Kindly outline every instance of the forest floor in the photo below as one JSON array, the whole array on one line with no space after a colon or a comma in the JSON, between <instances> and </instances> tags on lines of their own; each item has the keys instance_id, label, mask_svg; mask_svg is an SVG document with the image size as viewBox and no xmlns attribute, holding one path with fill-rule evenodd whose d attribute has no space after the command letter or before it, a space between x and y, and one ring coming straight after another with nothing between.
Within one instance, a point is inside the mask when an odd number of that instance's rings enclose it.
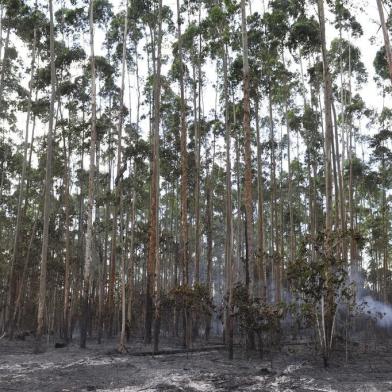
<instances>
[{"instance_id":1,"label":"forest floor","mask_svg":"<svg viewBox=\"0 0 392 392\"><path fill-rule=\"evenodd\" d=\"M228 360L226 351L216 346L207 351L138 356L131 355L146 349L140 341L129 346L129 353L122 355L115 352L116 340L99 345L89 340L87 349L81 350L76 342L64 348L56 349L52 343L42 354L33 354L33 339L28 337L25 341L10 341L6 339L0 340L0 391L16 391L20 392L35 391L59 391L142 392L163 391L175 392L184 391L192 392L237 391L322 391L326 392L341 391L392 391L392 349L386 345L381 346L371 352L353 352L347 364L344 359L344 353L337 354L328 369L324 369L320 360L310 349L298 349L294 346L286 346L279 352L265 354L264 359L246 358L244 353L237 351L233 361ZM171 349L163 341L162 349Z\"/></svg>"}]
</instances>

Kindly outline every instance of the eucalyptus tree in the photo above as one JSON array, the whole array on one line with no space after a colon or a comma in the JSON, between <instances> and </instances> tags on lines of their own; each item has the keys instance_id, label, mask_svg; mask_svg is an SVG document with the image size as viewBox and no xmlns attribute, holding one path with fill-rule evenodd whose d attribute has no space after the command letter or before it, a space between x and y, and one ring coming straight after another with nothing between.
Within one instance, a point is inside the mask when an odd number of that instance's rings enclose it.
<instances>
[{"instance_id":1,"label":"eucalyptus tree","mask_svg":"<svg viewBox=\"0 0 392 392\"><path fill-rule=\"evenodd\" d=\"M197 115L200 114L200 107L198 107L197 96L200 100L200 74L198 78L196 70L199 66L200 59L198 37L199 39L199 29L193 20L188 26L181 39L181 43L183 55L184 68L187 72L185 82L185 90L192 90L192 121L189 121L189 129L187 130L190 140L189 146L194 150L188 152L188 158L189 162L188 167L189 174L188 184L189 191L192 195L193 202L189 203L193 208L193 214L194 228L190 243L194 243L193 250L191 246L189 254L194 254L193 273L193 284L200 284L200 263L201 253L200 234L201 230L200 209L200 196L201 192L200 188L201 164L201 140L200 129L201 125ZM190 65L190 69L184 65L187 63ZM189 106L188 111L191 111Z\"/></svg>"},{"instance_id":2,"label":"eucalyptus tree","mask_svg":"<svg viewBox=\"0 0 392 392\"><path fill-rule=\"evenodd\" d=\"M102 238L102 231L105 231L105 250L100 249L100 261L98 269L98 295L99 341L101 340L103 323L103 311L106 276L106 259L109 239L108 227L111 209L113 213L111 231L111 248L109 274L109 285L107 307L107 332L110 337L115 329L116 331L118 319L117 312L121 313L119 351L125 351L126 324L127 313L126 308L126 274L127 243L125 239L127 235L127 218L129 213L123 200L127 197L124 191L124 183L127 172L127 161L123 155L124 124L126 124L128 110L125 106L125 82L128 74L127 65L131 64L130 51L127 44L128 43L129 3L125 4L118 14L113 15L109 2L98 22L102 25L107 25L104 45L107 52L106 57L100 57L97 66L99 82L103 82L104 86L100 91L100 106L101 99L108 100L108 110L100 120L100 126L102 135L99 141L100 146L107 138L108 150L104 157L109 160L108 187L111 194L112 172L114 175L114 191L106 201L106 220L100 224L105 227L98 236ZM121 306L117 309L115 298L116 294L115 289L117 270L121 271L119 284L121 288L119 295ZM119 72L120 86L115 83ZM113 173L114 161L116 169ZM115 128L116 132L111 131Z\"/></svg>"},{"instance_id":3,"label":"eucalyptus tree","mask_svg":"<svg viewBox=\"0 0 392 392\"><path fill-rule=\"evenodd\" d=\"M152 329L154 326L154 351L158 351L160 324L160 260L159 235L160 231L159 226L159 195L160 191L159 176L160 113L161 91L162 45L163 35L168 32L163 29L163 22L168 30L172 29L171 20L171 12L170 8L166 6L162 7L162 0L156 2L147 3L147 8L145 19L150 30L152 66L152 90L149 92L152 104L151 117L151 177L150 200L150 210L148 228L148 244L146 258L146 280L144 324L144 340L148 345L152 340Z\"/></svg>"},{"instance_id":4,"label":"eucalyptus tree","mask_svg":"<svg viewBox=\"0 0 392 392\"><path fill-rule=\"evenodd\" d=\"M94 46L94 6L93 1L90 1L89 6L89 19L90 41L90 55L91 77L91 133L90 148L89 167L88 190L87 221L87 226L85 248L85 259L83 281L83 311L81 332L80 345L81 349L86 347L87 328L87 324L89 313L89 305L91 270L93 255L93 219L94 197L94 189L96 149L96 78Z\"/></svg>"},{"instance_id":5,"label":"eucalyptus tree","mask_svg":"<svg viewBox=\"0 0 392 392\"><path fill-rule=\"evenodd\" d=\"M154 76L154 124L153 157L152 180L151 203L151 212L149 242L149 264L154 264L154 299L155 303L154 320L154 331L153 350L156 354L159 349L159 342L161 315L160 312L160 291L161 289L159 243L159 140L160 118L161 82L161 66L162 44L162 0L158 0L157 31L157 37L156 72Z\"/></svg>"},{"instance_id":6,"label":"eucalyptus tree","mask_svg":"<svg viewBox=\"0 0 392 392\"><path fill-rule=\"evenodd\" d=\"M49 0L50 32L49 43L50 41L50 71L51 87L50 102L49 127L47 137L47 146L46 165L44 198L43 227L42 251L40 269L39 289L38 302L37 321L36 344L35 350L39 352L41 343L40 341L44 330L44 315L46 300L46 279L48 255L49 235L50 203L50 199L52 191L52 169L53 147L53 135L55 111L55 97L56 79L54 37L54 17L52 0Z\"/></svg>"},{"instance_id":7,"label":"eucalyptus tree","mask_svg":"<svg viewBox=\"0 0 392 392\"><path fill-rule=\"evenodd\" d=\"M180 95L180 103L181 107L180 116L180 134L181 156L181 209L180 220L181 224L180 231L180 263L182 270L182 282L184 285L189 283L189 270L188 259L189 255L188 244L188 208L187 204L188 196L188 166L187 139L186 107L184 77L185 71L183 55L183 47L182 42L183 38L181 29L182 21L180 10L181 10L179 0L177 0L177 28L178 50L179 73Z\"/></svg>"},{"instance_id":8,"label":"eucalyptus tree","mask_svg":"<svg viewBox=\"0 0 392 392\"><path fill-rule=\"evenodd\" d=\"M139 53L138 46L143 37L143 30L144 26L141 22L141 14L143 10L140 4L132 2L132 13L128 13L128 31L129 39L132 44L131 51L128 60L129 104L131 105L131 100L130 72L133 71L136 79L136 92L137 96L136 105L136 121L133 125L132 121L131 110L129 110L129 118L131 130L130 136L136 149L139 143L141 95L139 68ZM132 184L131 205L131 220L130 218L131 232L128 271L128 297L127 318L132 327L132 321L133 299L134 295L133 291L135 278L135 256L136 220L137 197L140 197L140 192L136 192L140 188L136 186L137 181L138 169L135 155L131 160L131 167L133 178Z\"/></svg>"},{"instance_id":9,"label":"eucalyptus tree","mask_svg":"<svg viewBox=\"0 0 392 392\"><path fill-rule=\"evenodd\" d=\"M195 219L194 228L194 283L200 283L202 230L201 212L202 204L200 200L202 189L202 161L201 163L203 128L203 89L204 79L203 66L206 61L208 42L203 41L203 26L205 21L202 18L202 9L199 2L192 0L187 0L184 4L188 10L188 25L182 37L182 41L184 60L190 64L191 68L191 73L189 70L189 80L192 93L193 119L192 126L193 132L190 130L191 136L193 133L194 156L195 165L194 196L194 215Z\"/></svg>"},{"instance_id":10,"label":"eucalyptus tree","mask_svg":"<svg viewBox=\"0 0 392 392\"><path fill-rule=\"evenodd\" d=\"M322 58L323 70L325 122L324 135L324 152L325 200L324 250L327 263L334 257L333 250L332 230L333 228L332 216L333 212L332 195L332 165L331 161L332 157L333 129L331 106L332 102L332 84L327 49L326 26L324 0L318 0L317 5L320 28L320 34ZM329 363L328 362L333 332L333 320L336 309L330 279L332 271L330 265L328 265L325 272L325 277L327 284L325 298L323 293L321 300L322 304L323 346L323 352L325 364Z\"/></svg>"},{"instance_id":11,"label":"eucalyptus tree","mask_svg":"<svg viewBox=\"0 0 392 392\"><path fill-rule=\"evenodd\" d=\"M250 122L250 89L249 85L250 81L250 73L248 51L248 38L245 0L241 0L241 22L242 40L243 62L243 119L244 141L244 148L245 170L244 176L245 180L244 185L244 202L246 218L246 244L248 264L253 270L255 264L254 255L253 221L253 208L252 185L252 161L251 138L252 140ZM256 282L252 279L249 293L254 294L254 287Z\"/></svg>"},{"instance_id":12,"label":"eucalyptus tree","mask_svg":"<svg viewBox=\"0 0 392 392\"><path fill-rule=\"evenodd\" d=\"M270 293L276 301L280 303L283 277L283 244L279 230L283 233L283 226L279 223L278 212L278 194L276 149L278 145L276 140L277 126L274 116L274 109L278 100L279 87L287 82L283 78L283 66L280 59L284 41L288 30L288 16L286 7L280 1L273 1L269 10L264 13L262 18L256 13L250 17L249 23L250 29L249 49L251 72L250 85L254 106L257 139L258 189L258 254L257 262L254 266L254 274L257 281L255 294L263 298L267 298L266 288L267 284L267 270L271 269L271 278L275 293ZM270 160L270 204L269 208L270 228L268 235L270 259L273 260L271 267L267 265L265 256L266 252L264 241L267 237L264 231L264 202L262 172L262 158L260 134L260 113L259 108L263 95L268 102L268 114L266 123L269 129L269 143L264 143L264 147L269 150ZM279 30L275 27L279 25Z\"/></svg>"},{"instance_id":13,"label":"eucalyptus tree","mask_svg":"<svg viewBox=\"0 0 392 392\"><path fill-rule=\"evenodd\" d=\"M212 174L215 162L215 135L213 135L212 147L207 147L205 163L206 167L206 173L205 198L206 202L205 223L206 245L207 248L206 253L206 285L208 293L212 296L212 267L213 259L212 261L213 253L213 230L214 226L213 221L214 199L213 196L214 190ZM207 341L209 339L211 328L211 317L206 323L205 336ZM213 124L209 124L211 129ZM209 150L212 149L212 152Z\"/></svg>"},{"instance_id":14,"label":"eucalyptus tree","mask_svg":"<svg viewBox=\"0 0 392 392\"><path fill-rule=\"evenodd\" d=\"M226 306L225 319L225 340L227 341L229 352L229 358L233 359L233 336L234 326L232 300L233 286L233 230L232 207L233 209L232 196L231 143L231 132L229 112L229 84L228 80L229 62L230 30L230 23L232 23L235 13L238 9L238 5L232 2L224 3L220 2L216 4L207 4L209 11L209 17L205 20L204 24L207 28L206 35L210 41L210 50L213 56L221 59L223 75L223 85L222 94L223 100L225 151L226 170L225 179L225 230L226 234L225 247L225 288L228 299ZM209 226L212 223L210 216Z\"/></svg>"},{"instance_id":15,"label":"eucalyptus tree","mask_svg":"<svg viewBox=\"0 0 392 392\"><path fill-rule=\"evenodd\" d=\"M116 191L117 195L116 200L119 196L122 201L122 178L119 177L122 170L121 166L122 162L122 139L123 117L124 94L125 86L125 81L127 53L128 19L128 1L125 4L126 11L124 17L122 49L122 56L121 79L119 113L118 127L117 162L117 183L118 184ZM120 350L121 352L125 351L126 303L125 258L125 252L124 245L121 239L120 244L122 250L121 259L121 309L122 319L121 323ZM127 231L127 225L124 229L123 226L122 208L120 206L120 239L124 238L123 237L123 230ZM115 211L114 218L116 221L117 215ZM113 234L115 237L115 232Z\"/></svg>"},{"instance_id":16,"label":"eucalyptus tree","mask_svg":"<svg viewBox=\"0 0 392 392\"><path fill-rule=\"evenodd\" d=\"M81 300L83 312L81 316L81 324L80 347L85 348L86 344L88 324L90 317L91 288L93 263L94 257L94 240L93 215L95 200L96 156L97 132L97 102L96 83L97 61L95 54L95 23L101 24L106 22L110 16L111 5L104 1L96 3L90 0L88 11L89 40L90 52L89 62L91 77L90 91L91 95L90 143L89 152L88 196L87 205L87 220L85 238L85 250L83 274L83 283Z\"/></svg>"}]
</instances>

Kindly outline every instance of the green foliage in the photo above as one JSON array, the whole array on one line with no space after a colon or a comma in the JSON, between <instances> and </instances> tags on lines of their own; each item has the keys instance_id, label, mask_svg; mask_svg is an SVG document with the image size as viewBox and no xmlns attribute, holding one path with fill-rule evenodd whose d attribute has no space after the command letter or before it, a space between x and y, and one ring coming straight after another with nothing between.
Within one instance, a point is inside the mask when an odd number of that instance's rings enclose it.
<instances>
[{"instance_id":1,"label":"green foliage","mask_svg":"<svg viewBox=\"0 0 392 392\"><path fill-rule=\"evenodd\" d=\"M183 310L190 311L194 312L199 315L209 315L213 313L214 307L213 301L210 294L208 287L205 285L196 283L192 287L186 284L175 287L169 291L168 297L169 305L180 311Z\"/></svg>"},{"instance_id":2,"label":"green foliage","mask_svg":"<svg viewBox=\"0 0 392 392\"><path fill-rule=\"evenodd\" d=\"M94 23L98 23L97 24L102 26L108 23L113 15L112 9L113 7L110 1L106 0L94 0L93 3L93 17Z\"/></svg>"},{"instance_id":3,"label":"green foliage","mask_svg":"<svg viewBox=\"0 0 392 392\"><path fill-rule=\"evenodd\" d=\"M315 52L317 53L320 49L321 44L319 36L319 24L313 17L309 18L303 15L295 21L291 27L288 39L288 46L291 50L295 50L300 49L303 55L309 55Z\"/></svg>"},{"instance_id":4,"label":"green foliage","mask_svg":"<svg viewBox=\"0 0 392 392\"><path fill-rule=\"evenodd\" d=\"M351 43L344 39L336 38L331 42L331 46L328 55L330 59L330 63L333 68L333 73L337 79L341 72L342 72L348 75L350 73L354 76L355 74L358 84L365 83L367 80L367 72L365 66L361 60L361 54L359 48L355 46Z\"/></svg>"},{"instance_id":5,"label":"green foliage","mask_svg":"<svg viewBox=\"0 0 392 392\"><path fill-rule=\"evenodd\" d=\"M55 17L59 25L60 31L64 33L69 34L73 31L86 30L88 22L88 17L86 13L84 7L76 7L74 8L61 8L55 12Z\"/></svg>"},{"instance_id":6,"label":"green foliage","mask_svg":"<svg viewBox=\"0 0 392 392\"><path fill-rule=\"evenodd\" d=\"M323 232L319 232L317 238L307 236L301 244L297 258L288 264L287 278L291 288L296 295L303 311L305 312L304 317L309 321L315 321L321 305L325 300L325 307L333 307L328 310L334 314L337 306L340 301L350 301L353 297L353 293L352 288L348 281L348 272L347 261L338 257L341 238L349 238L350 233L342 233L337 231L332 233L330 240L330 244L325 244L325 237ZM332 246L332 253L329 257L326 252L326 246ZM359 242L363 238L359 237L359 233L355 233Z\"/></svg>"},{"instance_id":7,"label":"green foliage","mask_svg":"<svg viewBox=\"0 0 392 392\"><path fill-rule=\"evenodd\" d=\"M237 283L233 289L232 308L230 312L238 321L240 329L244 334L248 334L250 332L262 333L263 332L270 332L278 330L280 325L280 321L284 314L284 308L283 304L270 304L263 302L257 298L251 298L248 288L243 283Z\"/></svg>"},{"instance_id":8,"label":"green foliage","mask_svg":"<svg viewBox=\"0 0 392 392\"><path fill-rule=\"evenodd\" d=\"M389 78L388 64L387 61L385 47L383 46L377 51L376 56L373 63L376 73L380 77L385 80Z\"/></svg>"},{"instance_id":9,"label":"green foliage","mask_svg":"<svg viewBox=\"0 0 392 392\"><path fill-rule=\"evenodd\" d=\"M345 0L335 0L334 4L335 22L335 26L338 30L343 29L347 31L350 31L351 35L355 37L359 37L363 35L363 31L362 27L355 17L345 5Z\"/></svg>"}]
</instances>

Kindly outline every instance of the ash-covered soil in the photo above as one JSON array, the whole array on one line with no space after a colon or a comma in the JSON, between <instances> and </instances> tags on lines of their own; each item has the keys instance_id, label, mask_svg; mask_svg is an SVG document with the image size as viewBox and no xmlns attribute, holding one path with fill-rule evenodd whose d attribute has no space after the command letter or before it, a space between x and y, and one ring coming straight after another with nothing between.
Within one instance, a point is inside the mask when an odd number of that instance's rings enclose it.
<instances>
[{"instance_id":1,"label":"ash-covered soil","mask_svg":"<svg viewBox=\"0 0 392 392\"><path fill-rule=\"evenodd\" d=\"M392 391L392 351L390 345L383 345L370 352L368 349L351 353L349 363L345 362L343 353L335 355L329 368L324 369L320 360L310 349L297 349L296 346L285 347L279 352L265 354L262 360L256 357L246 358L244 353L237 351L234 361L228 361L226 351L216 348L209 351L158 355L134 356L133 353L149 350L141 342L137 342L128 347L129 353L122 355L115 353L116 341L111 341L99 346L91 340L87 349L81 350L75 343L65 348L57 349L51 344L43 354L33 354L33 340L9 342L3 338L0 342L0 391L64 391L98 391L105 392L168 391L173 392L186 391L190 392L239 391L326 391ZM170 349L169 345L164 343L162 349Z\"/></svg>"}]
</instances>

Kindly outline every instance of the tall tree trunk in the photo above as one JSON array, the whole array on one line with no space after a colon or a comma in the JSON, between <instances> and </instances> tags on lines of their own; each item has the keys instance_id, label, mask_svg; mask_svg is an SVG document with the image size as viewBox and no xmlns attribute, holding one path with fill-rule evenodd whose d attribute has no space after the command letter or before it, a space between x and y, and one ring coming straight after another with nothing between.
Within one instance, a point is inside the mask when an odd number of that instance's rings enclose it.
<instances>
[{"instance_id":1,"label":"tall tree trunk","mask_svg":"<svg viewBox=\"0 0 392 392\"><path fill-rule=\"evenodd\" d=\"M177 31L178 45L178 52L180 64L180 133L181 155L181 180L180 187L181 185L180 196L181 209L180 230L180 261L182 269L182 284L187 284L188 282L188 235L187 203L188 185L188 164L187 141L186 118L186 108L184 86L184 71L182 47L181 25L180 2L181 1L177 0L177 9L178 27Z\"/></svg>"},{"instance_id":2,"label":"tall tree trunk","mask_svg":"<svg viewBox=\"0 0 392 392\"><path fill-rule=\"evenodd\" d=\"M237 233L236 237L236 280L242 280L241 267L241 263L243 253L242 232L242 203L241 180L241 175L240 154L241 156L240 135L238 131L236 134L236 158L235 156L236 164L236 182L237 204L237 210L236 219L237 223L236 228ZM233 120L234 126L236 129L236 112L234 107L233 116Z\"/></svg>"},{"instance_id":3,"label":"tall tree trunk","mask_svg":"<svg viewBox=\"0 0 392 392\"><path fill-rule=\"evenodd\" d=\"M103 328L104 297L105 292L106 270L106 236L104 238L102 235L102 230L98 230L100 231L96 237L96 245L99 255L99 261L98 284L98 300L97 323L97 343L101 344L102 340ZM96 167L96 175L99 179L100 171L100 143L97 139ZM99 228L101 221L101 216L100 205L97 205L96 214L96 223ZM107 232L106 225L105 221L105 232Z\"/></svg>"},{"instance_id":4,"label":"tall tree trunk","mask_svg":"<svg viewBox=\"0 0 392 392\"><path fill-rule=\"evenodd\" d=\"M233 311L232 307L233 287L232 275L233 263L233 254L232 250L233 246L232 223L232 197L231 174L231 130L229 122L228 77L228 58L228 49L226 43L223 61L224 83L225 124L226 161L226 202L225 211L226 219L225 242L225 261L226 283L226 291L228 295L228 305L226 309L226 316L225 318L226 324L225 328L226 332L226 340L228 344L229 355L229 359L233 359Z\"/></svg>"},{"instance_id":5,"label":"tall tree trunk","mask_svg":"<svg viewBox=\"0 0 392 392\"><path fill-rule=\"evenodd\" d=\"M126 10L124 20L123 42L121 83L120 100L120 109L118 127L117 163L117 177L118 183L116 191L116 206L118 202L118 198L121 198L121 204L122 202L122 187L123 179L119 178L121 170L122 151L121 150L122 139L123 117L124 96L125 84L127 45L128 23L128 1L126 1ZM119 352L125 352L126 325L126 282L125 259L124 245L122 231L120 230L120 248L122 253L121 258L121 306L122 312L120 341L119 346ZM122 209L120 209L120 229L122 224ZM117 224L117 214L113 218ZM125 228L125 233L126 235L127 226Z\"/></svg>"},{"instance_id":6,"label":"tall tree trunk","mask_svg":"<svg viewBox=\"0 0 392 392\"><path fill-rule=\"evenodd\" d=\"M53 152L54 112L56 78L55 63L54 40L54 26L53 7L52 0L49 0L50 28L50 53L51 87L50 104L49 125L47 139L46 170L45 181L45 190L44 201L42 246L39 285L38 304L37 321L36 342L35 351L37 352L41 350L41 338L44 331L44 317L46 305L46 283L48 254L49 238L50 202L52 186L52 166Z\"/></svg>"},{"instance_id":7,"label":"tall tree trunk","mask_svg":"<svg viewBox=\"0 0 392 392\"><path fill-rule=\"evenodd\" d=\"M111 208L108 202L105 207L105 223L104 225L105 229L104 250L102 272L102 284L101 291L102 301L100 305L98 324L98 342L100 345L102 337L104 327L104 323L105 317L109 322L109 317L108 317L109 310L106 311L104 316L104 301L103 297L108 276L107 265L108 256L109 252L109 235L110 210ZM109 163L107 180L106 189L107 194L111 194L111 173L112 169L111 159L109 159ZM109 130L109 149L110 147L110 132ZM109 296L107 299L107 306L109 303ZM108 288L108 296L109 294L109 286Z\"/></svg>"},{"instance_id":8,"label":"tall tree trunk","mask_svg":"<svg viewBox=\"0 0 392 392\"><path fill-rule=\"evenodd\" d=\"M144 331L144 344L151 344L152 340L153 305L153 294L155 278L154 279L155 267L155 256L154 254L156 246L151 249L151 240L155 238L155 226L152 233L152 225L153 213L156 208L155 205L156 198L154 192L158 192L152 188L156 187L154 169L156 169L154 161L155 153L155 142L153 122L153 117L155 113L153 107L155 96L156 71L155 68L155 45L154 43L152 29L150 30L153 66L153 73L154 79L152 99L149 99L149 111L150 115L149 128L149 139L151 144L150 165L150 173L151 177L150 184L150 208L148 214L149 223L148 236L148 243L145 276L146 274L146 291L145 308Z\"/></svg>"},{"instance_id":9,"label":"tall tree trunk","mask_svg":"<svg viewBox=\"0 0 392 392\"><path fill-rule=\"evenodd\" d=\"M347 244L345 238L345 233L347 229L346 224L345 200L344 191L343 177L342 173L340 156L338 131L337 122L337 116L335 106L333 101L332 103L332 111L334 122L335 127L334 132L334 138L335 152L337 171L338 179L339 187L338 185L339 191L339 201L340 217L340 221L342 233L342 252L343 260L347 260Z\"/></svg>"},{"instance_id":10,"label":"tall tree trunk","mask_svg":"<svg viewBox=\"0 0 392 392\"><path fill-rule=\"evenodd\" d=\"M145 332L144 339L147 344L151 343L152 339L152 335L153 317L155 321L156 312L154 312L154 297L157 281L159 277L155 275L156 273L159 244L158 231L159 197L159 140L160 88L160 76L161 66L160 51L161 41L160 37L161 33L161 0L159 6L159 38L155 39L156 32L151 32L153 71L154 80L153 85L153 110L151 136L152 151L151 170L150 212L149 222L148 241L147 274L145 312ZM154 334L154 348L155 346L155 332ZM156 51L157 45L159 50Z\"/></svg>"},{"instance_id":11,"label":"tall tree trunk","mask_svg":"<svg viewBox=\"0 0 392 392\"><path fill-rule=\"evenodd\" d=\"M253 270L254 259L253 238L253 208L252 185L252 162L251 139L250 116L250 93L249 88L250 76L250 72L248 56L248 45L247 30L246 13L245 0L241 0L242 32L243 60L243 119L244 141L245 177L244 196L244 200L246 219L246 239L248 260L247 261L249 270ZM248 287L250 294L254 294L253 286L255 283L253 278L252 278L250 287Z\"/></svg>"},{"instance_id":12,"label":"tall tree trunk","mask_svg":"<svg viewBox=\"0 0 392 392\"><path fill-rule=\"evenodd\" d=\"M340 192L339 187L338 181L337 162L337 156L335 150L335 144L333 140L333 135L330 137L332 138L331 143L332 165L333 174L332 176L333 180L334 192L333 191L335 201L335 205L336 207L334 211L334 219L335 217L334 223L336 228L340 228L341 227L341 223L339 209L340 204L339 197ZM332 117L332 113L331 111L331 115Z\"/></svg>"},{"instance_id":13,"label":"tall tree trunk","mask_svg":"<svg viewBox=\"0 0 392 392\"><path fill-rule=\"evenodd\" d=\"M343 78L343 66L342 43L343 43L342 36L342 27L341 18L339 18L339 36L341 43L339 46L339 51L340 58L339 62L340 82L341 119L342 145L342 154L340 154L339 147L339 140L337 118L334 102L332 99L332 110L335 128L334 129L334 143L337 162L336 161L337 167L339 186L339 198L340 202L339 206L340 212L340 221L342 233L341 238L341 248L343 261L348 259L347 242L345 234L347 230L346 219L346 205L343 171L344 165L344 139L346 119L346 112L345 92ZM350 45L349 48L349 53L350 52Z\"/></svg>"},{"instance_id":14,"label":"tall tree trunk","mask_svg":"<svg viewBox=\"0 0 392 392\"><path fill-rule=\"evenodd\" d=\"M132 319L133 293L134 274L135 254L134 255L135 247L136 211L136 202L137 166L135 158L133 164L133 175L134 181L132 191L131 219L131 228L130 251L128 273L128 278L129 282L128 289L128 310L127 310L129 326L131 325ZM136 125L136 137L135 146L137 149L138 143L138 137L140 118L140 94L139 71L139 63L138 58L137 43L135 43L135 51L136 73L137 95ZM131 94L131 89L128 93Z\"/></svg>"},{"instance_id":15,"label":"tall tree trunk","mask_svg":"<svg viewBox=\"0 0 392 392\"><path fill-rule=\"evenodd\" d=\"M348 150L349 166L349 200L350 222L350 229L351 233L350 244L350 264L352 273L358 273L356 241L354 237L355 226L354 219L354 213L355 209L354 202L353 170L353 124L351 120L348 125L349 130L348 139L348 144L349 152ZM352 76L351 53L351 46L349 46L349 101L348 103L351 108L352 102ZM343 250L345 250L344 257L348 256L347 255L346 245ZM346 241L343 242L346 244Z\"/></svg>"},{"instance_id":16,"label":"tall tree trunk","mask_svg":"<svg viewBox=\"0 0 392 392\"><path fill-rule=\"evenodd\" d=\"M382 279L381 288L382 300L384 303L388 303L388 243L389 245L388 232L389 220L388 216L387 195L386 188L387 190L386 181L386 174L385 155L383 152L381 160L382 186L381 214L382 224L382 231L383 243L381 252L382 256Z\"/></svg>"},{"instance_id":17,"label":"tall tree trunk","mask_svg":"<svg viewBox=\"0 0 392 392\"><path fill-rule=\"evenodd\" d=\"M180 1L177 0L177 19L178 25L177 29L178 47L178 53L180 64L180 74L179 78L180 88L180 138L181 160L181 172L180 195L180 263L182 271L182 284L185 285L189 283L188 248L188 207L187 203L188 195L188 164L187 141L186 116L186 107L184 87L184 70L182 44L181 24ZM189 346L189 335L188 331L189 327L189 318L184 309L183 320L183 325L184 329L183 342L184 346Z\"/></svg>"},{"instance_id":18,"label":"tall tree trunk","mask_svg":"<svg viewBox=\"0 0 392 392\"><path fill-rule=\"evenodd\" d=\"M287 85L287 81L285 81L286 86L287 90L285 97L285 101L284 105L286 126L287 130L287 152L288 174L288 194L289 216L289 234L290 238L289 243L290 248L289 255L289 259L291 263L294 259L295 253L295 242L294 219L293 209L292 190L292 180L291 157L291 132L288 114L289 87ZM285 66L285 62L284 53L282 53L282 61ZM303 93L304 105L306 105L306 100L305 93ZM302 73L302 62L301 64L301 75Z\"/></svg>"},{"instance_id":19,"label":"tall tree trunk","mask_svg":"<svg viewBox=\"0 0 392 392\"><path fill-rule=\"evenodd\" d=\"M205 223L206 227L207 247L207 276L206 283L208 291L210 298L212 295L212 268L213 246L213 240L212 236L213 230L213 191L212 172L213 172L215 149L214 149L212 158L211 171L210 173L207 165L206 186L206 219ZM211 318L209 315L206 322L206 331L205 329L206 340L208 340L210 335L211 325ZM208 159L205 160L208 162Z\"/></svg>"},{"instance_id":20,"label":"tall tree trunk","mask_svg":"<svg viewBox=\"0 0 392 392\"><path fill-rule=\"evenodd\" d=\"M95 64L94 41L94 23L93 16L94 12L93 5L93 0L90 0L89 9L90 50L91 84L91 132L89 166L88 193L87 216L87 225L85 245L85 254L83 295L82 302L83 306L81 335L80 342L80 348L86 348L87 329L87 325L89 318L90 285L93 247L93 219L94 197L95 160L96 144L96 75Z\"/></svg>"},{"instance_id":21,"label":"tall tree trunk","mask_svg":"<svg viewBox=\"0 0 392 392\"><path fill-rule=\"evenodd\" d=\"M258 197L258 242L259 264L259 269L260 273L259 275L260 281L258 285L259 287L256 294L263 300L265 301L267 292L266 285L267 280L266 275L266 268L264 258L264 201L263 178L263 173L261 143L260 133L259 118L259 102L258 97L255 102L256 129L257 139L257 175Z\"/></svg>"},{"instance_id":22,"label":"tall tree trunk","mask_svg":"<svg viewBox=\"0 0 392 392\"><path fill-rule=\"evenodd\" d=\"M78 228L78 254L77 258L78 262L75 264L73 274L75 277L76 282L75 287L75 292L74 299L71 306L71 313L70 317L77 313L79 305L78 302L80 295L80 290L83 278L84 251L85 237L83 234L84 218L84 182L80 176L79 187L79 205ZM85 149L84 145L85 139L85 132L84 127L82 131L81 144L80 170L81 176L84 171L84 155ZM82 109L82 122L85 123L85 106L83 102ZM72 338L73 327L74 325L71 321L71 329L69 332Z\"/></svg>"},{"instance_id":23,"label":"tall tree trunk","mask_svg":"<svg viewBox=\"0 0 392 392\"><path fill-rule=\"evenodd\" d=\"M195 275L194 279L195 283L199 283L200 279L200 125L199 120L197 116L197 97L196 78L195 65L193 68L194 86L193 93L194 109L194 113L195 145L195 165L196 169L195 188ZM200 90L199 93L200 96Z\"/></svg>"},{"instance_id":24,"label":"tall tree trunk","mask_svg":"<svg viewBox=\"0 0 392 392\"><path fill-rule=\"evenodd\" d=\"M332 82L329 69L327 48L326 41L326 33L324 7L324 0L318 0L318 9L321 38L321 44L323 64L324 99L325 121L324 152L324 161L325 185L326 191L325 230L324 249L326 262L330 263L333 257L332 238L332 171L331 158L333 138L333 129L331 109L332 101ZM333 317L335 309L333 288L327 283L325 318L325 338L324 357L325 365L328 365L329 356L331 344L333 321ZM330 265L327 265L326 282L329 282L332 271Z\"/></svg>"},{"instance_id":25,"label":"tall tree trunk","mask_svg":"<svg viewBox=\"0 0 392 392\"><path fill-rule=\"evenodd\" d=\"M65 219L65 260L64 283L64 291L63 314L63 336L66 342L70 341L69 340L69 316L70 306L69 302L70 292L70 268L71 256L70 233L70 210L69 201L70 197L69 190L70 171L69 167L70 157L70 144L68 140L68 153L67 151L66 138L63 131L63 140L64 162L64 197Z\"/></svg>"},{"instance_id":26,"label":"tall tree trunk","mask_svg":"<svg viewBox=\"0 0 392 392\"><path fill-rule=\"evenodd\" d=\"M280 302L280 295L281 291L280 284L280 267L279 244L279 235L277 213L277 205L276 201L277 197L276 170L276 161L275 138L275 131L273 115L272 94L271 90L272 86L270 81L268 96L269 107L270 143L271 184L270 211L270 219L271 223L270 234L270 245L272 261L272 277L271 279L274 285L274 302Z\"/></svg>"},{"instance_id":27,"label":"tall tree trunk","mask_svg":"<svg viewBox=\"0 0 392 392\"><path fill-rule=\"evenodd\" d=\"M158 9L158 28L157 47L156 70L154 81L154 143L153 166L152 206L151 211L152 216L151 220L150 235L149 263L154 264L154 268L153 273L155 274L154 287L155 310L154 315L154 333L153 350L156 354L159 349L160 321L161 319L160 310L160 292L161 288L159 242L159 139L160 117L161 75L161 57L162 35L162 0L159 0Z\"/></svg>"},{"instance_id":28,"label":"tall tree trunk","mask_svg":"<svg viewBox=\"0 0 392 392\"><path fill-rule=\"evenodd\" d=\"M198 187L197 192L197 207L196 227L197 225L196 231L197 235L196 242L196 247L198 262L197 261L198 269L198 275L200 275L200 259L201 255L200 242L201 229L200 224L200 214L199 210L200 202L200 165L201 167L200 158L200 136L202 116L202 96L203 80L201 59L202 57L202 33L200 29L199 34L199 43L197 63L198 67L198 104L197 127L197 141L198 145L197 152L197 183ZM200 6L198 16L198 21L199 27L201 24L201 8ZM195 83L196 86L196 80Z\"/></svg>"}]
</instances>

